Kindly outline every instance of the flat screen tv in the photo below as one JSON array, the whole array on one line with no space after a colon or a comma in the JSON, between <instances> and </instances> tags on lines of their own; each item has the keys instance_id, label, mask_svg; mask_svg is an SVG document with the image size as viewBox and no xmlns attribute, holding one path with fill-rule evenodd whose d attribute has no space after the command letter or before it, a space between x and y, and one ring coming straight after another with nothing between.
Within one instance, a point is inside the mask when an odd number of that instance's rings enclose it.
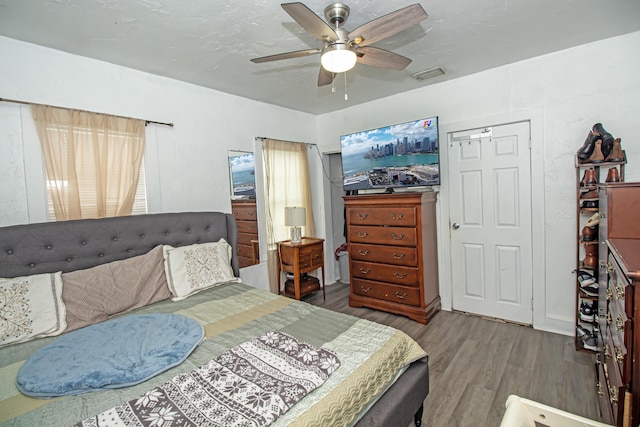
<instances>
[{"instance_id":1,"label":"flat screen tv","mask_svg":"<svg viewBox=\"0 0 640 427\"><path fill-rule=\"evenodd\" d=\"M253 153L231 153L229 156L229 166L231 178L231 190L232 198L236 199L243 198L254 198L256 193L255 190L255 157Z\"/></svg>"},{"instance_id":2,"label":"flat screen tv","mask_svg":"<svg viewBox=\"0 0 640 427\"><path fill-rule=\"evenodd\" d=\"M396 188L424 187L440 185L438 117L431 117L341 136L341 151L343 174L343 186L345 191L356 193L361 190L382 190L390 193Z\"/></svg>"}]
</instances>

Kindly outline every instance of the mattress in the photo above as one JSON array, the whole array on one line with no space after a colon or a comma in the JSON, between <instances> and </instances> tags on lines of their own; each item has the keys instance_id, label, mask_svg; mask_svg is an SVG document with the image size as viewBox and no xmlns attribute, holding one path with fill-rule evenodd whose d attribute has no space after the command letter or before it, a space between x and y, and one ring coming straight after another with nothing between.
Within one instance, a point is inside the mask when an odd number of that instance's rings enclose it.
<instances>
[{"instance_id":1,"label":"mattress","mask_svg":"<svg viewBox=\"0 0 640 427\"><path fill-rule=\"evenodd\" d=\"M229 349L272 330L282 331L315 346L332 350L340 358L340 366L321 387L309 394L274 422L272 426L352 426L358 418L410 363L419 360L426 362L426 354L418 344L401 331L365 320L259 290L240 283L230 283L207 290L180 301L168 300L135 310L131 313L172 313L184 315L197 321L204 327L206 339L183 363L140 384L130 387L51 399L34 399L21 394L15 385L17 371L29 355L56 338L45 338L0 349L0 425L23 426L46 425L71 425L150 391L178 374L197 368Z\"/></svg>"}]
</instances>

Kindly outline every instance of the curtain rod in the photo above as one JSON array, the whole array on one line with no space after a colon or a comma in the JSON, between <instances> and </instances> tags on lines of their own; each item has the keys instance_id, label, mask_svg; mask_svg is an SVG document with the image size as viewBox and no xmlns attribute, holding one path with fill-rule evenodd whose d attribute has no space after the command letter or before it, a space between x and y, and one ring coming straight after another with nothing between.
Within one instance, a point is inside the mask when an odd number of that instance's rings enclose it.
<instances>
[{"instance_id":1,"label":"curtain rod","mask_svg":"<svg viewBox=\"0 0 640 427\"><path fill-rule=\"evenodd\" d=\"M262 140L270 139L279 141L291 143L302 144L310 146L315 146L318 144L314 143L302 142L295 141L281 140L273 138L263 137L255 137L255 139Z\"/></svg>"},{"instance_id":2,"label":"curtain rod","mask_svg":"<svg viewBox=\"0 0 640 427\"><path fill-rule=\"evenodd\" d=\"M57 108L71 109L70 108L36 103L24 101L10 99L4 98L0 98L0 101L20 104L27 105L39 105ZM133 118L133 119L145 121L145 125L149 124L149 123L167 126L174 127L174 123L159 122L150 120ZM76 109L74 110L87 112L97 114L104 114L106 113L101 113L85 110L80 110ZM109 115L120 118L131 118L133 117L120 116L116 115L108 114Z\"/></svg>"}]
</instances>

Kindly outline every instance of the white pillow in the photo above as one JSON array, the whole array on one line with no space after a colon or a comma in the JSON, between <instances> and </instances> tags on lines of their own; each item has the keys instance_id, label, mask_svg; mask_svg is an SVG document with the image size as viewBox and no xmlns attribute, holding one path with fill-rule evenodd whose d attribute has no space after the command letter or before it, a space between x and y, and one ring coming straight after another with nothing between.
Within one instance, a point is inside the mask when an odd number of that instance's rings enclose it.
<instances>
[{"instance_id":1,"label":"white pillow","mask_svg":"<svg viewBox=\"0 0 640 427\"><path fill-rule=\"evenodd\" d=\"M59 335L66 329L66 312L62 297L62 285L61 272L11 278L0 278L0 321L0 347L7 345L26 341L36 338Z\"/></svg>"},{"instance_id":2,"label":"white pillow","mask_svg":"<svg viewBox=\"0 0 640 427\"><path fill-rule=\"evenodd\" d=\"M178 301L202 290L225 283L234 282L240 282L239 278L235 276L231 266L232 248L223 238L216 242L196 244L176 248L168 245L163 246L165 270L169 287L173 295L173 300Z\"/></svg>"}]
</instances>

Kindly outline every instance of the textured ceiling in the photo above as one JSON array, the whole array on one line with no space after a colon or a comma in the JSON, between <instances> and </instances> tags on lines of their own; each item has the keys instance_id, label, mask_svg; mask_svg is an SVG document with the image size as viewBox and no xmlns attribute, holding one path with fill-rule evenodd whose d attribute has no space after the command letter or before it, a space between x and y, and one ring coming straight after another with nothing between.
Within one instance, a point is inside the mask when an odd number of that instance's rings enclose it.
<instances>
[{"instance_id":1,"label":"textured ceiling","mask_svg":"<svg viewBox=\"0 0 640 427\"><path fill-rule=\"evenodd\" d=\"M374 45L410 58L414 61L403 71L392 71L359 64L346 75L348 100L344 100L345 80L343 74L336 77L334 94L331 85L317 88L319 55L260 64L250 62L251 58L321 46L320 42L305 32L274 0L241 0L230 2L201 0L0 0L0 35L112 63L309 113L320 114L532 57L614 36L640 30L640 0L435 0L419 2L429 15L425 21ZM344 28L351 30L366 22L415 2L411 0L345 0L352 12ZM436 66L444 67L446 74L426 81L416 81L410 74ZM329 1L307 0L305 4L324 19L323 12ZM606 52L601 57L583 66L606 66Z\"/></svg>"}]
</instances>

